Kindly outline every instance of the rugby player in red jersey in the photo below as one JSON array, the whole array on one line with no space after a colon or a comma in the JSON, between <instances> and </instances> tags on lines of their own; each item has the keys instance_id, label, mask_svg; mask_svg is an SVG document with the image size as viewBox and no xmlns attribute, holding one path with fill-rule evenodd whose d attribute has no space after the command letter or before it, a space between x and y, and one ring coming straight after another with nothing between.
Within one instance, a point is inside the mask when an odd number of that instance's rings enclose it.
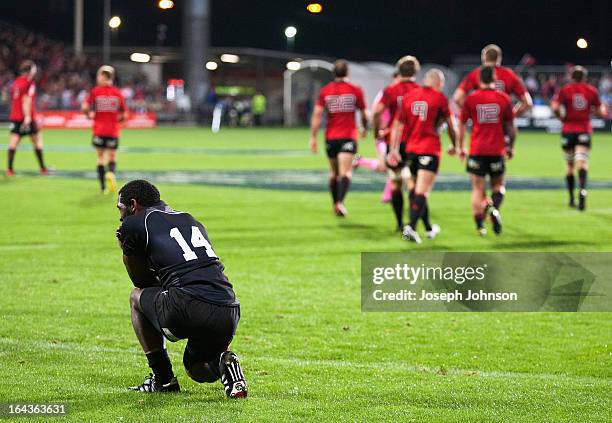
<instances>
[{"instance_id":1,"label":"rugby player in red jersey","mask_svg":"<svg viewBox=\"0 0 612 423\"><path fill-rule=\"evenodd\" d=\"M505 168L505 157L511 159L513 155L513 149L516 132L513 122L513 115L511 99L508 95L495 89L494 80L495 70L494 66L483 66L479 71L481 83L480 88L469 95L466 99L462 108L459 126L459 149L461 158L466 157L463 148L467 122L472 120L472 130L467 161L467 171L471 174L472 188L472 209L478 232L483 237L487 232L484 225L486 214L490 213L493 229L496 234L500 234L502 230L500 208L505 192L504 178ZM486 175L490 176L491 192L491 203L486 198Z\"/></svg>"},{"instance_id":2,"label":"rugby player in red jersey","mask_svg":"<svg viewBox=\"0 0 612 423\"><path fill-rule=\"evenodd\" d=\"M40 167L40 174L44 175L48 174L47 168L44 166L42 137L36 122L36 85L34 79L37 72L37 66L32 60L26 60L20 64L19 69L20 76L15 79L12 85L11 92L11 99L12 104L9 119L11 123L10 130L10 137L8 149L8 164L6 174L8 176L14 176L13 163L17 148L23 136L30 136L34 147L34 151Z\"/></svg>"},{"instance_id":3,"label":"rugby player in red jersey","mask_svg":"<svg viewBox=\"0 0 612 423\"><path fill-rule=\"evenodd\" d=\"M409 224L403 228L403 238L421 244L421 239L416 229L418 220L422 219L425 226L426 236L431 239L435 238L440 231L439 225L430 223L427 199L431 192L439 166L441 147L439 129L441 124L445 121L452 144L448 150L449 155L456 155L456 138L447 98L441 93L445 80L444 74L438 69L433 68L426 73L424 79L424 86L410 91L405 94L393 125L391 146L390 161L404 161L409 169L411 176L411 186ZM400 142L405 132L406 136L405 146ZM400 151L405 151L403 160Z\"/></svg>"},{"instance_id":4,"label":"rugby player in red jersey","mask_svg":"<svg viewBox=\"0 0 612 423\"><path fill-rule=\"evenodd\" d=\"M97 158L97 172L102 192L115 192L117 188L115 175L116 163L116 153L119 141L120 125L127 117L127 109L124 98L120 90L113 85L115 73L114 68L105 65L99 68L96 76L97 86L93 88L82 106L83 112L93 121L93 133L92 144L96 148Z\"/></svg>"},{"instance_id":5,"label":"rugby player in red jersey","mask_svg":"<svg viewBox=\"0 0 612 423\"><path fill-rule=\"evenodd\" d=\"M502 56L502 52L500 47L494 44L489 44L482 49L481 55L482 65L487 66L493 66L495 69L494 86L496 90L503 92L511 96L514 95L518 101L514 109L514 116L520 116L530 109L533 105L532 99L519 76L509 68L501 66ZM479 76L480 68L476 68L469 73L461 82L457 88L453 96L454 102L461 108L465 101L467 95L472 91L479 89L480 84L480 80Z\"/></svg>"},{"instance_id":6,"label":"rugby player in red jersey","mask_svg":"<svg viewBox=\"0 0 612 423\"><path fill-rule=\"evenodd\" d=\"M367 132L368 116L362 89L348 81L348 63L344 60L337 60L334 64L333 72L335 80L322 87L312 115L310 129L311 129L310 144L311 151L316 154L318 150L317 139L317 134L321 124L323 113L327 111L326 144L326 150L330 165L329 187L334 204L334 211L338 217L346 217L347 211L343 203L349 188L352 175L353 160L357 151L357 143L358 133L355 121L355 114L359 111L361 116L362 130L361 136L365 137Z\"/></svg>"},{"instance_id":7,"label":"rugby player in red jersey","mask_svg":"<svg viewBox=\"0 0 612 423\"><path fill-rule=\"evenodd\" d=\"M409 93L420 86L415 82L415 77L420 68L420 62L413 56L404 56L397 63L397 67L399 74L399 80L386 87L383 91L381 99L376 105L373 112L373 124L375 137L384 139L388 150L389 152L390 132L393 122L402 103L402 98ZM393 165L387 162L387 167L389 171L389 177L391 180L391 201L392 207L396 220L398 231L402 232L403 226L403 213L404 205L402 189L404 184L408 184L407 177L407 172L403 171L406 168L401 160ZM382 118L383 113L388 110L390 112L391 120L387 125L383 125ZM404 146L406 132L404 131L399 141Z\"/></svg>"},{"instance_id":8,"label":"rugby player in red jersey","mask_svg":"<svg viewBox=\"0 0 612 423\"><path fill-rule=\"evenodd\" d=\"M562 122L562 148L564 152L567 165L566 170L566 183L569 194L569 207L575 207L574 191L575 187L575 166L578 170L579 195L578 210L583 211L586 206L586 188L588 165L588 160L591 144L592 127L590 117L592 111L597 117L606 117L606 107L600 100L597 90L592 86L586 83L587 71L583 66L575 66L570 70L571 82L564 86L555 96L551 104L554 113Z\"/></svg>"}]
</instances>

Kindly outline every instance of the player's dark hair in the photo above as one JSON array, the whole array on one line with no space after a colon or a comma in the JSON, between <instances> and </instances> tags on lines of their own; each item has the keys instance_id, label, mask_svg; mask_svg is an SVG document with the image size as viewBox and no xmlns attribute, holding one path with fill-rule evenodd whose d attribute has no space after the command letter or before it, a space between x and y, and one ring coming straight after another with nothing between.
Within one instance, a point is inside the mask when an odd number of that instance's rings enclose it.
<instances>
[{"instance_id":1,"label":"player's dark hair","mask_svg":"<svg viewBox=\"0 0 612 423\"><path fill-rule=\"evenodd\" d=\"M144 207L150 207L160 203L160 193L154 185L145 180L134 180L125 184L119 191L120 200L122 204L127 205L134 199L140 205Z\"/></svg>"},{"instance_id":2,"label":"player's dark hair","mask_svg":"<svg viewBox=\"0 0 612 423\"><path fill-rule=\"evenodd\" d=\"M420 64L416 57L410 56L404 56L398 61L397 65L397 69L399 73L402 77L413 77L420 69Z\"/></svg>"},{"instance_id":3,"label":"player's dark hair","mask_svg":"<svg viewBox=\"0 0 612 423\"><path fill-rule=\"evenodd\" d=\"M19 66L19 73L22 74L26 74L30 73L30 72L35 65L35 63L31 60L24 60Z\"/></svg>"},{"instance_id":4,"label":"player's dark hair","mask_svg":"<svg viewBox=\"0 0 612 423\"><path fill-rule=\"evenodd\" d=\"M586 69L587 68L585 68L581 66L575 66L570 69L570 75L572 80L576 82L582 82L586 77L588 73Z\"/></svg>"},{"instance_id":5,"label":"player's dark hair","mask_svg":"<svg viewBox=\"0 0 612 423\"><path fill-rule=\"evenodd\" d=\"M490 84L494 82L495 70L494 66L490 66L486 65L487 66L482 66L480 69L480 81L484 84Z\"/></svg>"},{"instance_id":6,"label":"player's dark hair","mask_svg":"<svg viewBox=\"0 0 612 423\"><path fill-rule=\"evenodd\" d=\"M347 76L348 74L348 62L343 59L339 59L335 61L333 68L333 73L336 78L343 78Z\"/></svg>"}]
</instances>

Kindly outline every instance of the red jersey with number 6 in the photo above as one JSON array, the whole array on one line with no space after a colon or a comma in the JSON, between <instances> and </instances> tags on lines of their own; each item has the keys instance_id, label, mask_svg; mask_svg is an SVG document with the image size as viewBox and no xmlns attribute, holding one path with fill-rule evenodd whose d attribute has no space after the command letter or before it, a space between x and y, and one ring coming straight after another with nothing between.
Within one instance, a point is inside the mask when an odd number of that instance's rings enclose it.
<instances>
[{"instance_id":1,"label":"red jersey with number 6","mask_svg":"<svg viewBox=\"0 0 612 423\"><path fill-rule=\"evenodd\" d=\"M507 94L491 89L479 89L470 94L467 98L461 112L461 121L465 123L470 119L472 122L472 132L470 141L469 152L470 155L485 156L502 156L505 152L505 141L504 122L513 122L513 116L511 99Z\"/></svg>"},{"instance_id":2,"label":"red jersey with number 6","mask_svg":"<svg viewBox=\"0 0 612 423\"><path fill-rule=\"evenodd\" d=\"M429 87L422 87L408 93L403 100L402 106L398 112L398 120L405 125L407 135L406 152L420 154L426 154L439 156L441 149L439 131L439 126L444 120L450 116L450 112L447 98L441 93Z\"/></svg>"},{"instance_id":3,"label":"red jersey with number 6","mask_svg":"<svg viewBox=\"0 0 612 423\"><path fill-rule=\"evenodd\" d=\"M31 113L32 121L36 120L35 119L36 86L34 81L27 78L27 76L19 76L13 82L11 90L11 98L12 100L11 111L9 119L12 122L20 122L24 120L23 105L23 101L24 97L29 97L32 99L31 106Z\"/></svg>"},{"instance_id":4,"label":"red jersey with number 6","mask_svg":"<svg viewBox=\"0 0 612 423\"><path fill-rule=\"evenodd\" d=\"M113 86L97 86L92 89L89 96L86 101L90 108L94 112L93 135L101 137L107 137L118 138L120 131L120 124L119 120L120 116L126 109L125 100L120 90Z\"/></svg>"},{"instance_id":5,"label":"red jersey with number 6","mask_svg":"<svg viewBox=\"0 0 612 423\"><path fill-rule=\"evenodd\" d=\"M526 90L522 81L510 68L499 66L495 66L495 89L498 91L504 92L509 95L514 95L517 97L521 97L526 91ZM468 94L472 91L479 89L480 83L480 68L476 68L469 73L461 82L459 86L462 89Z\"/></svg>"},{"instance_id":6,"label":"red jersey with number 6","mask_svg":"<svg viewBox=\"0 0 612 423\"><path fill-rule=\"evenodd\" d=\"M597 90L592 86L586 83L578 82L574 82L566 85L556 94L554 100L565 107L565 117L563 121L562 133L592 133L592 127L590 117L590 113L594 107L599 107L601 103Z\"/></svg>"},{"instance_id":7,"label":"red jersey with number 6","mask_svg":"<svg viewBox=\"0 0 612 423\"><path fill-rule=\"evenodd\" d=\"M411 81L399 81L387 86L384 90L380 102L390 111L391 120L389 123L389 128L392 124L398 111L401 107L403 97L419 87L418 83ZM401 139L402 142L406 140L407 134L407 130L405 127ZM385 141L388 145L390 141L390 134L385 135Z\"/></svg>"},{"instance_id":8,"label":"red jersey with number 6","mask_svg":"<svg viewBox=\"0 0 612 423\"><path fill-rule=\"evenodd\" d=\"M363 92L361 88L353 84L346 81L333 81L321 88L319 96L316 104L325 108L327 112L326 140L348 139L357 140L358 136L355 120L355 113L366 108Z\"/></svg>"}]
</instances>

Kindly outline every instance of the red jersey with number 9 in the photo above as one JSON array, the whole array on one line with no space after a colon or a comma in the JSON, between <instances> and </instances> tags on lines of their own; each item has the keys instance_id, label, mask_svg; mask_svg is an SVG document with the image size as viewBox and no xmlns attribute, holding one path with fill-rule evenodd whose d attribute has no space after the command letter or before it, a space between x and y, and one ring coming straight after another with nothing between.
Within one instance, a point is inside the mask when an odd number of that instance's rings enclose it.
<instances>
[{"instance_id":1,"label":"red jersey with number 9","mask_svg":"<svg viewBox=\"0 0 612 423\"><path fill-rule=\"evenodd\" d=\"M333 81L321 88L319 96L316 104L325 108L327 112L326 140L348 139L357 140L358 136L355 120L355 113L366 108L363 92L361 88L346 81Z\"/></svg>"},{"instance_id":2,"label":"red jersey with number 9","mask_svg":"<svg viewBox=\"0 0 612 423\"><path fill-rule=\"evenodd\" d=\"M439 126L444 120L450 116L450 111L448 105L448 101L443 94L429 87L422 87L408 93L403 100L402 107L399 109L397 117L399 121L405 125L407 135L406 152L420 154L426 154L439 156L441 149L439 131Z\"/></svg>"},{"instance_id":3,"label":"red jersey with number 9","mask_svg":"<svg viewBox=\"0 0 612 423\"><path fill-rule=\"evenodd\" d=\"M113 86L97 86L92 89L89 96L86 101L91 109L94 113L93 134L100 137L107 137L118 138L120 131L120 124L119 120L120 114L126 110L125 100L119 89Z\"/></svg>"},{"instance_id":4,"label":"red jersey with number 9","mask_svg":"<svg viewBox=\"0 0 612 423\"><path fill-rule=\"evenodd\" d=\"M507 94L491 89L479 89L470 94L467 98L461 112L461 121L465 123L469 120L472 120L472 132L470 140L469 151L469 155L492 156L501 156L505 154L505 143L504 122L513 122L513 116L511 99Z\"/></svg>"},{"instance_id":5,"label":"red jersey with number 9","mask_svg":"<svg viewBox=\"0 0 612 423\"><path fill-rule=\"evenodd\" d=\"M590 114L593 107L599 107L601 103L597 90L592 86L586 83L573 82L566 85L556 94L554 100L565 107L565 117L563 120L563 125L562 132L567 133L592 133L592 128L590 118Z\"/></svg>"}]
</instances>

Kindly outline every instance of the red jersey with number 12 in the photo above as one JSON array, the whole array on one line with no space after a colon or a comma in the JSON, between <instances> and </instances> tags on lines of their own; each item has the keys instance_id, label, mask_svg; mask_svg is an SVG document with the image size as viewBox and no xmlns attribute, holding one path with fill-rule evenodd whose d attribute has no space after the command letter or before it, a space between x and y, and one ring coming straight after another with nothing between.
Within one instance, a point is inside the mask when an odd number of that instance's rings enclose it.
<instances>
[{"instance_id":1,"label":"red jersey with number 12","mask_svg":"<svg viewBox=\"0 0 612 423\"><path fill-rule=\"evenodd\" d=\"M363 92L361 88L346 81L333 81L322 87L316 104L325 108L327 112L326 140L348 139L357 140L358 136L355 120L355 113L366 108Z\"/></svg>"},{"instance_id":2,"label":"red jersey with number 12","mask_svg":"<svg viewBox=\"0 0 612 423\"><path fill-rule=\"evenodd\" d=\"M586 83L580 83L574 82L566 85L557 93L554 100L565 106L565 117L563 120L563 125L562 132L569 133L592 133L592 128L590 118L590 114L593 107L599 107L601 103L597 90L592 86Z\"/></svg>"},{"instance_id":3,"label":"red jersey with number 12","mask_svg":"<svg viewBox=\"0 0 612 423\"><path fill-rule=\"evenodd\" d=\"M86 101L89 105L90 109L94 112L93 135L101 137L107 137L118 138L120 131L120 124L119 120L120 114L126 110L125 100L119 89L113 86L97 86L92 89L89 96Z\"/></svg>"},{"instance_id":4,"label":"red jersey with number 12","mask_svg":"<svg viewBox=\"0 0 612 423\"><path fill-rule=\"evenodd\" d=\"M505 152L505 143L504 122L513 122L513 116L511 98L507 94L491 89L479 89L470 94L467 98L461 112L461 121L465 123L469 120L472 120L472 132L470 141L469 152L470 155L491 156L502 156Z\"/></svg>"},{"instance_id":5,"label":"red jersey with number 12","mask_svg":"<svg viewBox=\"0 0 612 423\"><path fill-rule=\"evenodd\" d=\"M398 112L398 118L400 122L405 124L405 128L407 128L407 136L406 151L410 153L423 154L427 154L439 156L441 148L440 142L439 129L440 123L451 115L448 105L448 101L443 94L429 87L422 87L408 93L403 100L402 106Z\"/></svg>"}]
</instances>

